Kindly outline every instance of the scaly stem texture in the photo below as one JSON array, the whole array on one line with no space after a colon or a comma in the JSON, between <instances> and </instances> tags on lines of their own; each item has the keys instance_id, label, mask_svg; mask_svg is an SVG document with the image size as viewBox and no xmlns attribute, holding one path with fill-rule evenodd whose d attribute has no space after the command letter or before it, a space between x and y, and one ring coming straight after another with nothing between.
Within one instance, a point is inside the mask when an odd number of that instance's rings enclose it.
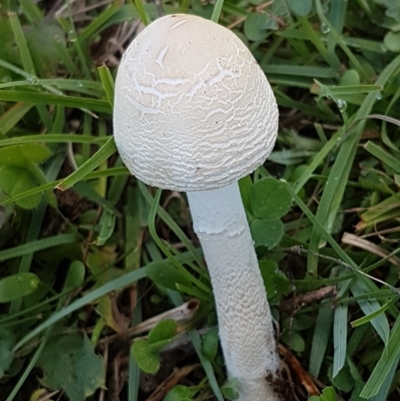
<instances>
[{"instance_id":1,"label":"scaly stem texture","mask_svg":"<svg viewBox=\"0 0 400 401\"><path fill-rule=\"evenodd\" d=\"M195 230L200 240L211 277L219 322L219 334L229 377L239 380L239 401L276 401L280 399L273 384L274 380L279 377L280 364L274 336L273 323L264 287L237 182L226 187L215 190L188 193L188 197Z\"/></svg>"}]
</instances>

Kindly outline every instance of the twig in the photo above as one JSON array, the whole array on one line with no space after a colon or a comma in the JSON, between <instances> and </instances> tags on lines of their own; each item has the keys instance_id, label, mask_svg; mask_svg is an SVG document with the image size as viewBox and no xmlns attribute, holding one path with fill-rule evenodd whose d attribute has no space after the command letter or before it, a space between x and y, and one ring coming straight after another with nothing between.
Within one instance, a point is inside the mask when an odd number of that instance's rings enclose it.
<instances>
[{"instance_id":1,"label":"twig","mask_svg":"<svg viewBox=\"0 0 400 401\"><path fill-rule=\"evenodd\" d=\"M391 254L387 250L367 240L361 238L353 234L345 232L342 237L342 243L360 248L370 252L376 255L383 257L383 258L388 257L388 260L393 264L400 267L400 260L397 256L393 256L387 257Z\"/></svg>"},{"instance_id":2,"label":"twig","mask_svg":"<svg viewBox=\"0 0 400 401\"><path fill-rule=\"evenodd\" d=\"M196 299L192 299L192 300L183 304L178 307L165 312L149 319L127 330L126 332L112 335L108 337L104 338L99 341L99 344L103 343L106 341L110 343L114 342L116 339L121 338L121 334L122 334L128 337L135 335L141 334L149 331L159 322L165 319L172 319L179 323L185 322L193 318L197 311L199 306L199 301Z\"/></svg>"},{"instance_id":3,"label":"twig","mask_svg":"<svg viewBox=\"0 0 400 401\"><path fill-rule=\"evenodd\" d=\"M309 374L302 366L295 356L294 356L290 350L281 344L278 344L278 351L282 358L288 365L292 374L297 378L299 384L305 389L309 396L319 396L320 392L316 385L315 385L313 380Z\"/></svg>"},{"instance_id":4,"label":"twig","mask_svg":"<svg viewBox=\"0 0 400 401\"><path fill-rule=\"evenodd\" d=\"M394 227L392 228L384 229L377 231L372 232L368 234L363 234L365 235L360 236L360 238L367 238L377 236L380 238L385 241L388 241L388 239L382 236L385 234L388 234L398 232L400 231L400 227ZM395 240L396 242L398 241L396 240Z\"/></svg>"},{"instance_id":5,"label":"twig","mask_svg":"<svg viewBox=\"0 0 400 401\"><path fill-rule=\"evenodd\" d=\"M176 370L161 383L145 401L159 401L165 396L167 392L171 389L182 379L192 372L196 368L201 366L201 364L197 364L191 365Z\"/></svg>"},{"instance_id":6,"label":"twig","mask_svg":"<svg viewBox=\"0 0 400 401\"><path fill-rule=\"evenodd\" d=\"M288 299L280 303L278 307L279 311L289 311L294 310L302 306L319 300L337 295L336 286L326 286L328 287L323 287L317 290Z\"/></svg>"}]
</instances>

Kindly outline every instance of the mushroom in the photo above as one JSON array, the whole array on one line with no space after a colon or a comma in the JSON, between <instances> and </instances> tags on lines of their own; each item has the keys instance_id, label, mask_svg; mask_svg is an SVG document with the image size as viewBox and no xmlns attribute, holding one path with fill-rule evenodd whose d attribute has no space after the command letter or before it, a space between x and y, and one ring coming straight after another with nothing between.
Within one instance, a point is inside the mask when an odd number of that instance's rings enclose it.
<instances>
[{"instance_id":1,"label":"mushroom","mask_svg":"<svg viewBox=\"0 0 400 401\"><path fill-rule=\"evenodd\" d=\"M202 246L212 282L219 324L219 333L229 378L237 378L240 401L280 400L276 387L280 374L280 364L274 336L273 322L238 186L238 180L252 172L265 161L274 146L278 127L278 110L273 93L264 74L247 48L235 34L219 25L199 17L188 15L169 15L155 21L141 32L128 48L123 56L117 75L114 112L114 132L116 144L122 159L130 171L139 179L151 186L187 193L195 230Z\"/></svg>"}]
</instances>

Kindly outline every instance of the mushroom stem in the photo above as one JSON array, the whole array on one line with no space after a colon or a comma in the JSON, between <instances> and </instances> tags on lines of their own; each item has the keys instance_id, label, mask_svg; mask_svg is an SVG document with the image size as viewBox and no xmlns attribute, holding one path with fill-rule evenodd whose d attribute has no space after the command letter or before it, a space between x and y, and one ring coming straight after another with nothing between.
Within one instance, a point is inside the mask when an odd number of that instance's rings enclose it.
<instances>
[{"instance_id":1,"label":"mushroom stem","mask_svg":"<svg viewBox=\"0 0 400 401\"><path fill-rule=\"evenodd\" d=\"M211 277L219 322L219 333L229 378L237 378L239 385L239 401L275 401L280 400L272 383L275 378L279 378L280 366L274 335L273 321L249 228L237 183L214 190L187 193L195 230L200 240Z\"/></svg>"}]
</instances>

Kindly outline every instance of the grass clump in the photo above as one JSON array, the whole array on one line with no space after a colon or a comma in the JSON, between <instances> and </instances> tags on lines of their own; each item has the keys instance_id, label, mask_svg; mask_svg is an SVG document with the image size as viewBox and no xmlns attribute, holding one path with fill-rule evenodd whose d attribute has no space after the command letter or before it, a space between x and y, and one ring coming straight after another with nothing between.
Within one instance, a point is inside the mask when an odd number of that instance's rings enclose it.
<instances>
[{"instance_id":1,"label":"grass clump","mask_svg":"<svg viewBox=\"0 0 400 401\"><path fill-rule=\"evenodd\" d=\"M395 400L399 398L400 336L398 274L400 155L399 150L400 40L398 30L400 19L397 2L368 0L360 2L275 0L270 2L232 0L213 4L196 0L184 0L149 3L105 4L80 1L70 4L1 0L0 7L0 166L0 399L5 400L115 400L235 398L235 383L227 383L215 329L216 321L210 282L191 226L185 198L180 194L155 192L129 176L117 154L112 136L113 79L121 54L142 26L139 18L154 20L164 13L191 13L215 20L235 32L249 47L273 88L281 113L278 143L267 164L239 183L276 322L281 355L286 363L294 400ZM256 203L270 190L270 185L283 189L284 196L272 202L288 204L283 215L265 215ZM141 355L161 370L154 376L141 373L138 366L145 367ZM274 223L274 235L266 236L265 225ZM130 352L132 339L136 344L136 361Z\"/></svg>"}]
</instances>

